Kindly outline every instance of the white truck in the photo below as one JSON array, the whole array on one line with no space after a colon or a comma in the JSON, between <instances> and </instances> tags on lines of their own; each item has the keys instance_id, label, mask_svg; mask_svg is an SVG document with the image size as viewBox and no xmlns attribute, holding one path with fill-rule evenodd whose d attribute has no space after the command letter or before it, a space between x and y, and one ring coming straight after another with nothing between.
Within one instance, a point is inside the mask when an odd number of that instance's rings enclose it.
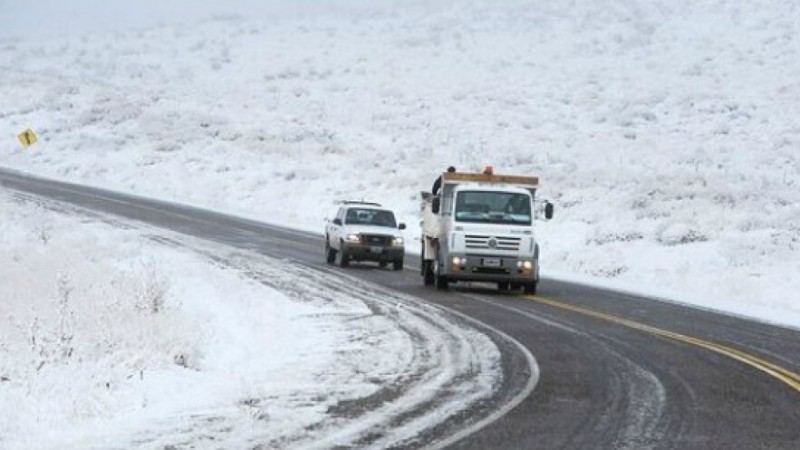
<instances>
[{"instance_id":1,"label":"white truck","mask_svg":"<svg viewBox=\"0 0 800 450\"><path fill-rule=\"evenodd\" d=\"M490 167L483 173L446 172L442 174L438 196L424 191L422 197L422 228L421 272L426 286L435 284L438 289L447 289L450 282L463 281L496 282L500 290L523 289L526 294L535 294L539 280L539 248L534 231L534 221L541 212L546 220L552 217L554 205L545 201L537 201L535 195L538 184L538 177L494 175Z\"/></svg>"},{"instance_id":2,"label":"white truck","mask_svg":"<svg viewBox=\"0 0 800 450\"><path fill-rule=\"evenodd\" d=\"M378 262L380 267L385 267L391 262L394 270L402 270L404 259L404 244L401 231L406 228L404 223L397 224L394 213L377 203L360 201L344 201L339 208L335 217L326 223L325 232L325 249L326 261L330 264L334 264L338 260L338 264L342 267L348 266L351 261L373 261Z\"/></svg>"}]
</instances>

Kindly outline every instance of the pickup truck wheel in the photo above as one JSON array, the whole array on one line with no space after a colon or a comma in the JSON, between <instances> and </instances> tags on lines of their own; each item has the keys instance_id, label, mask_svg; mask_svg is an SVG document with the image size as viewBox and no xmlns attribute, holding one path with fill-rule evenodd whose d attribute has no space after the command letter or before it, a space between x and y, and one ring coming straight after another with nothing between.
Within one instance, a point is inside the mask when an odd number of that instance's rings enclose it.
<instances>
[{"instance_id":1,"label":"pickup truck wheel","mask_svg":"<svg viewBox=\"0 0 800 450\"><path fill-rule=\"evenodd\" d=\"M524 284L524 293L527 295L535 295L537 291L537 288L538 282L536 281L533 282Z\"/></svg>"},{"instance_id":2,"label":"pickup truck wheel","mask_svg":"<svg viewBox=\"0 0 800 450\"><path fill-rule=\"evenodd\" d=\"M515 291L520 289L522 285L520 283L516 283L512 282L510 285L510 289Z\"/></svg>"},{"instance_id":3,"label":"pickup truck wheel","mask_svg":"<svg viewBox=\"0 0 800 450\"><path fill-rule=\"evenodd\" d=\"M423 272L424 281L424 285L429 286L433 285L435 282L435 277L432 266L432 261L427 261L423 260L422 268Z\"/></svg>"},{"instance_id":4,"label":"pickup truck wheel","mask_svg":"<svg viewBox=\"0 0 800 450\"><path fill-rule=\"evenodd\" d=\"M502 291L506 291L509 290L510 285L509 282L498 282L498 290Z\"/></svg>"},{"instance_id":5,"label":"pickup truck wheel","mask_svg":"<svg viewBox=\"0 0 800 450\"><path fill-rule=\"evenodd\" d=\"M379 263L379 267L382 268L383 268L387 267L388 263L389 262L384 261L380 261Z\"/></svg>"},{"instance_id":6,"label":"pickup truck wheel","mask_svg":"<svg viewBox=\"0 0 800 450\"><path fill-rule=\"evenodd\" d=\"M325 246L326 256L326 261L328 264L332 264L335 262L336 254L337 252L333 249L331 248L329 240L326 238Z\"/></svg>"},{"instance_id":7,"label":"pickup truck wheel","mask_svg":"<svg viewBox=\"0 0 800 450\"><path fill-rule=\"evenodd\" d=\"M340 243L340 251L338 252L339 256L339 266L341 267L345 267L349 266L350 258L346 251L343 243Z\"/></svg>"},{"instance_id":8,"label":"pickup truck wheel","mask_svg":"<svg viewBox=\"0 0 800 450\"><path fill-rule=\"evenodd\" d=\"M399 271L403 269L403 264L404 262L402 258L398 259L393 261L393 268L395 271Z\"/></svg>"}]
</instances>

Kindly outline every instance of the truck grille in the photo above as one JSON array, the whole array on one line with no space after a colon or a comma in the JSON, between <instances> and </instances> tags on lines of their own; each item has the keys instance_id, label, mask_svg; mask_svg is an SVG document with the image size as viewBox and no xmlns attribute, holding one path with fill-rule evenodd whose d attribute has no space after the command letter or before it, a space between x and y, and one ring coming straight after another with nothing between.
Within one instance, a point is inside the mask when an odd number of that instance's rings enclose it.
<instances>
[{"instance_id":1,"label":"truck grille","mask_svg":"<svg viewBox=\"0 0 800 450\"><path fill-rule=\"evenodd\" d=\"M376 246L389 246L392 244L393 236L381 235L361 234L361 240L362 244Z\"/></svg>"},{"instance_id":2,"label":"truck grille","mask_svg":"<svg viewBox=\"0 0 800 450\"><path fill-rule=\"evenodd\" d=\"M499 237L480 235L465 235L465 245L467 249L495 250L514 251L518 251L519 249L521 238L513 237Z\"/></svg>"}]
</instances>

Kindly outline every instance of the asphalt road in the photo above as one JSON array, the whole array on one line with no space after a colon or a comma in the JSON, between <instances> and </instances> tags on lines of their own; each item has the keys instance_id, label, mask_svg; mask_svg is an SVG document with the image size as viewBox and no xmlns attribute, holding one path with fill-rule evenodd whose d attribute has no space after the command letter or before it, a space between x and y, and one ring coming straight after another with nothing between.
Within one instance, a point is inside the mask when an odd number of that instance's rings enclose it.
<instances>
[{"instance_id":1,"label":"asphalt road","mask_svg":"<svg viewBox=\"0 0 800 450\"><path fill-rule=\"evenodd\" d=\"M457 285L446 293L422 286L415 257L407 256L405 271L397 272L366 263L338 270L457 311L512 336L535 356L541 372L535 390L501 418L450 445L450 449L800 449L800 335L799 331L676 304L544 278L537 296L501 293L489 287ZM0 169L0 184L10 189L132 219L183 233L297 261L312 267L331 270L324 262L323 237L189 207L36 178ZM504 349L508 391L519 391L528 377L512 347ZM424 442L434 443L457 433L460 422L437 428ZM488 410L463 412L486 416Z\"/></svg>"}]
</instances>

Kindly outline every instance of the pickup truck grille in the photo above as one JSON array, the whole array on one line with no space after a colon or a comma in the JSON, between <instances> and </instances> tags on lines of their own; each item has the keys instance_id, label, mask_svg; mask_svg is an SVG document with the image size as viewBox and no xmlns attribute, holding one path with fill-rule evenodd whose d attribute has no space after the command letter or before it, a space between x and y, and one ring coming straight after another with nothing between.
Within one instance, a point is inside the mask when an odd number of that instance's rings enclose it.
<instances>
[{"instance_id":1,"label":"pickup truck grille","mask_svg":"<svg viewBox=\"0 0 800 450\"><path fill-rule=\"evenodd\" d=\"M482 235L465 235L465 245L467 249L495 250L518 251L519 249L521 238L513 237L498 237Z\"/></svg>"},{"instance_id":2,"label":"pickup truck grille","mask_svg":"<svg viewBox=\"0 0 800 450\"><path fill-rule=\"evenodd\" d=\"M390 246L394 237L385 235L361 234L361 243L366 245L379 246Z\"/></svg>"}]
</instances>

